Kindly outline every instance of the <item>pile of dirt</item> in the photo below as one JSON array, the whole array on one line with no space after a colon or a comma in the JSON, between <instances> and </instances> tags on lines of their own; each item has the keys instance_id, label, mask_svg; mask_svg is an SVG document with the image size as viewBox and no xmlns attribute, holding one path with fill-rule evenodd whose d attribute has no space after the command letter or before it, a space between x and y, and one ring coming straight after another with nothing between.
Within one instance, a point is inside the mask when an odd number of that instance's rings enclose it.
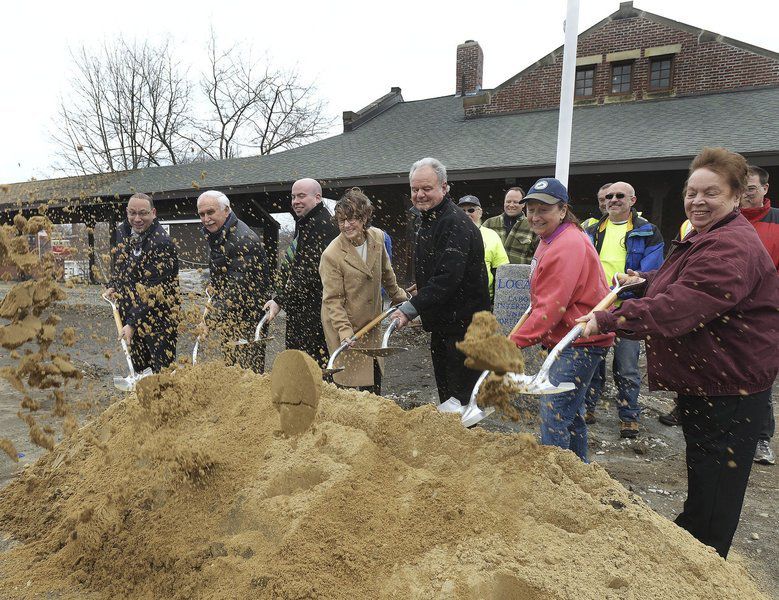
<instances>
[{"instance_id":1,"label":"pile of dirt","mask_svg":"<svg viewBox=\"0 0 779 600\"><path fill-rule=\"evenodd\" d=\"M117 598L458 598L589 599L620 598L761 598L747 574L653 511L595 465L585 465L570 452L539 446L530 435L506 435L462 428L458 415L441 415L431 405L405 412L388 400L323 384L313 424L297 436L284 435L273 401L270 378L217 363L206 363L142 380L137 389L26 470L0 494L0 532L8 532L20 543L0 556L0 598Z\"/></svg>"}]
</instances>

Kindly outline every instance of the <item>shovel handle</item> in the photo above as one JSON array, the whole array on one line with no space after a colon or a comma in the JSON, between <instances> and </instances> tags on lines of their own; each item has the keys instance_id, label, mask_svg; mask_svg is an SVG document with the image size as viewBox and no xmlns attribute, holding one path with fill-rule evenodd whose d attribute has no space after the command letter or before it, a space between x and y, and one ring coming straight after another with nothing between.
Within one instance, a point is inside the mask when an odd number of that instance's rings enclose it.
<instances>
[{"instance_id":1,"label":"shovel handle","mask_svg":"<svg viewBox=\"0 0 779 600\"><path fill-rule=\"evenodd\" d=\"M351 341L355 341L359 339L371 330L377 325L381 323L382 320L394 312L397 308L397 306L393 306L378 315L364 326L350 338Z\"/></svg>"},{"instance_id":2,"label":"shovel handle","mask_svg":"<svg viewBox=\"0 0 779 600\"><path fill-rule=\"evenodd\" d=\"M512 329L508 337L509 337L518 331L530 315L532 307L533 306L529 305L514 327Z\"/></svg>"},{"instance_id":3,"label":"shovel handle","mask_svg":"<svg viewBox=\"0 0 779 600\"><path fill-rule=\"evenodd\" d=\"M613 290L592 308L591 311L592 312L602 311L608 309L617 299L618 294L621 288Z\"/></svg>"},{"instance_id":4,"label":"shovel handle","mask_svg":"<svg viewBox=\"0 0 779 600\"><path fill-rule=\"evenodd\" d=\"M114 319L118 334L121 335L123 327L120 315L117 308L113 305L112 310Z\"/></svg>"}]
</instances>

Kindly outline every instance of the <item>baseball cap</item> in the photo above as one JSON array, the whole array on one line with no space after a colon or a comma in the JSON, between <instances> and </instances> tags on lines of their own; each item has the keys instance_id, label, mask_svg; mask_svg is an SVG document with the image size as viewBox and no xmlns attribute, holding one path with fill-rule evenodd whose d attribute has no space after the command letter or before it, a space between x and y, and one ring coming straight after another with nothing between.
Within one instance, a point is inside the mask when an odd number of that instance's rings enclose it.
<instances>
[{"instance_id":1,"label":"baseball cap","mask_svg":"<svg viewBox=\"0 0 779 600\"><path fill-rule=\"evenodd\" d=\"M458 202L458 205L470 204L481 207L480 200L476 196L472 195L467 195L460 198Z\"/></svg>"},{"instance_id":2,"label":"baseball cap","mask_svg":"<svg viewBox=\"0 0 779 600\"><path fill-rule=\"evenodd\" d=\"M569 203L569 197L565 186L560 181L555 178L541 178L535 182L533 186L529 189L528 193L524 198L524 202L533 199L549 204L557 204L558 202Z\"/></svg>"}]
</instances>

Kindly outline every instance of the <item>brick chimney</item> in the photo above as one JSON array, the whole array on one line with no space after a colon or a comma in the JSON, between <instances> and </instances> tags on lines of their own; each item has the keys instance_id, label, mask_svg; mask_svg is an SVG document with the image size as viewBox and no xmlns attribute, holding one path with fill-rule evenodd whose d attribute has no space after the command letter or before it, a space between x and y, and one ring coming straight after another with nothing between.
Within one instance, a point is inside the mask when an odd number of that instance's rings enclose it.
<instances>
[{"instance_id":1,"label":"brick chimney","mask_svg":"<svg viewBox=\"0 0 779 600\"><path fill-rule=\"evenodd\" d=\"M478 43L472 40L469 40L457 46L456 77L456 96L463 96L472 95L480 91L482 87L483 67L483 51Z\"/></svg>"}]
</instances>

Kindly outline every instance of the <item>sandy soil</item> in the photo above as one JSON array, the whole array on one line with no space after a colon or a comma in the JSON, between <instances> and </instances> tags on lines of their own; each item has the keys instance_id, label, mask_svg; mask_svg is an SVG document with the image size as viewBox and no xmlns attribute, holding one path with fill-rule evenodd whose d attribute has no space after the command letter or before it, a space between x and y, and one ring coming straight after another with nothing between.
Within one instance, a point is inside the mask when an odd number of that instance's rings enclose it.
<instances>
[{"instance_id":1,"label":"sandy soil","mask_svg":"<svg viewBox=\"0 0 779 600\"><path fill-rule=\"evenodd\" d=\"M612 394L608 394L599 410L598 423L590 427L590 457L627 488L640 496L661 515L672 519L679 510L685 494L684 447L681 430L660 425L656 417L671 407L670 395L643 393L641 399L644 409L641 435L636 441L620 440ZM118 398L111 384L111 375L123 373L110 313L99 298L97 287L71 291L69 298L57 311L62 318L62 326L73 326L79 335L76 344L71 350L73 362L84 372L84 392L77 394L82 401L77 412L80 424L94 417ZM776 598L779 587L779 546L777 539L779 504L777 467L755 465L730 560L741 563L748 569L767 596ZM428 349L428 336L419 328L410 328L396 335L395 341L410 348L408 352L388 359L383 394L405 408L431 403L437 398ZM18 465L6 459L0 460L0 486L5 485L18 472L34 462L45 451L29 443L27 425L16 417L20 397L5 381L0 380L0 432L12 440L21 456ZM533 422L533 399L523 399L525 420L515 423L492 417L483 424L486 430L537 432L537 423ZM275 324L276 338L269 347L269 366L281 347L283 336ZM179 354L189 354L192 346L192 338L184 335L179 341ZM12 542L0 531L0 552ZM779 386L775 386L774 407L779 406ZM0 366L8 364L9 358L4 353L0 358ZM44 405L51 402L45 393L38 400ZM0 289L0 296L4 295L9 286L3 285ZM527 371L534 369L531 360Z\"/></svg>"}]
</instances>

